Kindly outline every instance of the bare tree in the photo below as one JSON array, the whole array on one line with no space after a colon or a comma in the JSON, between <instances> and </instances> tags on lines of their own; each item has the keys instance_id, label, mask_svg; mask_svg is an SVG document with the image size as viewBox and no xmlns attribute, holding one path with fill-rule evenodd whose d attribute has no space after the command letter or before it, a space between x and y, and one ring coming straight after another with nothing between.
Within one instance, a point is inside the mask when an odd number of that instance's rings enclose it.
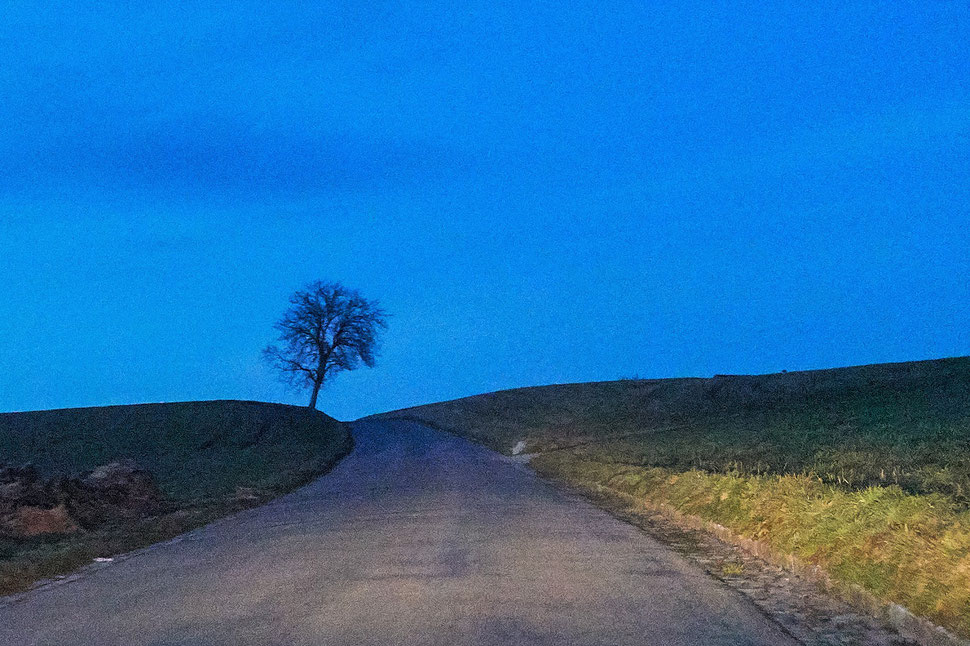
<instances>
[{"instance_id":1,"label":"bare tree","mask_svg":"<svg viewBox=\"0 0 970 646\"><path fill-rule=\"evenodd\" d=\"M294 385L311 389L309 408L315 409L319 390L331 377L342 371L355 369L362 363L372 368L375 362L378 331L387 327L385 311L380 308L378 302L363 298L356 290L350 290L339 284L317 281L296 292L290 299L291 307L274 327L280 332L279 345L270 345L263 351L267 360L280 371L283 378Z\"/></svg>"}]
</instances>

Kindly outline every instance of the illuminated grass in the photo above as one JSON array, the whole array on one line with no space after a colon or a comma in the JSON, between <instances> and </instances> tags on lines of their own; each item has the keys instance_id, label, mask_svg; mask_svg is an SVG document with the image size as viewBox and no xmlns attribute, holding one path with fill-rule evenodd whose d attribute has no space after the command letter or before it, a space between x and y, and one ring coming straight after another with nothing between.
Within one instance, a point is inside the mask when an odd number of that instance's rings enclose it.
<instances>
[{"instance_id":1,"label":"illuminated grass","mask_svg":"<svg viewBox=\"0 0 970 646\"><path fill-rule=\"evenodd\" d=\"M957 508L942 495L911 495L896 486L848 490L805 476L715 474L694 470L678 472L660 468L625 467L583 459L568 453L553 453L538 457L533 463L538 472L581 485L598 484L723 525L743 537L762 541L775 549L821 566L840 582L859 584L881 599L900 603L909 609L964 634L970 634L970 512Z\"/></svg>"}]
</instances>

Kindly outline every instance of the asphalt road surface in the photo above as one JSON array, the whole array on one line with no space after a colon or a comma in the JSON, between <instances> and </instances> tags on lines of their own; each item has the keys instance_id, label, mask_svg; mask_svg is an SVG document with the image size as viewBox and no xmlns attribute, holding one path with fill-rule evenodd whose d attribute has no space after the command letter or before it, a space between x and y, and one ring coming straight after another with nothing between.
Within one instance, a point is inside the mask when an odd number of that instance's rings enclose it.
<instances>
[{"instance_id":1,"label":"asphalt road surface","mask_svg":"<svg viewBox=\"0 0 970 646\"><path fill-rule=\"evenodd\" d=\"M783 645L797 643L746 601L635 528L535 477L528 469L467 441L408 422L361 421L354 425L357 447L332 473L290 495L185 535L180 539L84 572L77 580L33 591L14 603L0 604L0 645L104 646L493 645Z\"/></svg>"}]
</instances>

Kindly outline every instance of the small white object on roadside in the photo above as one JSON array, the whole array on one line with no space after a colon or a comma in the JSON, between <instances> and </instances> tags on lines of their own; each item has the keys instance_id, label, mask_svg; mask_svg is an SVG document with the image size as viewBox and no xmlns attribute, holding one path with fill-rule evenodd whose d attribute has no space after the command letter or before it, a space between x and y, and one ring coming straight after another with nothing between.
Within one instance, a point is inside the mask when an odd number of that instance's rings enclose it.
<instances>
[{"instance_id":1,"label":"small white object on roadside","mask_svg":"<svg viewBox=\"0 0 970 646\"><path fill-rule=\"evenodd\" d=\"M94 562L102 563L107 562L112 562L114 558L106 557L96 557L95 559L94 557Z\"/></svg>"},{"instance_id":2,"label":"small white object on roadside","mask_svg":"<svg viewBox=\"0 0 970 646\"><path fill-rule=\"evenodd\" d=\"M511 453L513 456L518 455L524 451L526 447L526 442L520 440L512 449Z\"/></svg>"}]
</instances>

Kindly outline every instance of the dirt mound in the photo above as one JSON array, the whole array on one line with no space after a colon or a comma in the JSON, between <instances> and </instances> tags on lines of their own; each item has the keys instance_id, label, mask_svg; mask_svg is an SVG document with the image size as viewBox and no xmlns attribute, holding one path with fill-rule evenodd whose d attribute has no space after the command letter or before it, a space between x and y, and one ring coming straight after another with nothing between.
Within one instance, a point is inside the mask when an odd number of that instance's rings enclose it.
<instances>
[{"instance_id":1,"label":"dirt mound","mask_svg":"<svg viewBox=\"0 0 970 646\"><path fill-rule=\"evenodd\" d=\"M17 537L29 537L44 534L56 533L60 534L78 531L79 527L69 513L64 505L60 504L50 509L28 506L21 507L3 521L2 526L4 530Z\"/></svg>"},{"instance_id":2,"label":"dirt mound","mask_svg":"<svg viewBox=\"0 0 970 646\"><path fill-rule=\"evenodd\" d=\"M49 533L68 533L84 529L94 529L107 523L129 521L156 514L163 509L165 499L151 474L129 461L108 463L80 477L61 477L43 480L33 466L14 467L8 466L0 467L0 535L23 537Z\"/></svg>"}]
</instances>

